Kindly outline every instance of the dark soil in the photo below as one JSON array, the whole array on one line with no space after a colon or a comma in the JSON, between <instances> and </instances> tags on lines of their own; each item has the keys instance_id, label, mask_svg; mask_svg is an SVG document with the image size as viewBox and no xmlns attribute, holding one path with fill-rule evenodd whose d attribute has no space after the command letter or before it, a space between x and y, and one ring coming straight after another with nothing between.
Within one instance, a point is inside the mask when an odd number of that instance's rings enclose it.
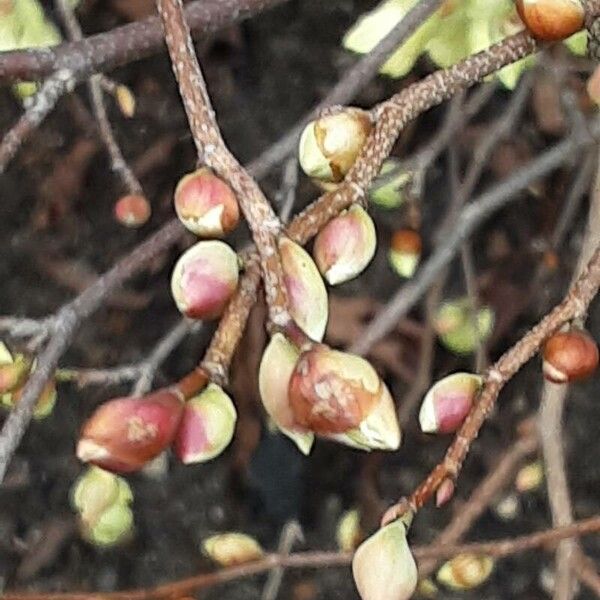
<instances>
[{"instance_id":1,"label":"dark soil","mask_svg":"<svg viewBox=\"0 0 600 600\"><path fill-rule=\"evenodd\" d=\"M189 468L170 462L168 472L156 478L142 474L129 477L135 493L135 537L119 549L99 550L78 538L69 501L69 487L83 468L74 455L74 444L83 421L97 403L129 390L60 386L58 405L49 419L32 423L0 491L0 588L47 591L108 590L150 586L209 569L198 547L209 532L235 529L256 536L267 549L276 549L282 525L294 517L301 522L307 540L297 549L334 549L335 524L341 512L374 491L384 506L411 490L442 455L449 438L431 440L420 434L414 417L404 425L404 447L396 454L374 458L320 441L309 458L303 459L287 439L263 430L258 445L252 443L252 428L261 421L252 360L261 349L250 343L239 357L233 391L241 414L237 443L217 461ZM100 274L172 215L170 194L179 177L194 166L193 148L166 54L124 67L110 75L133 88L139 104L135 118L126 121L109 100L111 118L126 156L135 162L158 142L165 145L151 169L141 179L153 207L152 221L138 231L126 230L112 219L112 204L123 192L84 110L88 100L83 85L74 98L64 99L3 176L0 189L0 313L34 317L50 314L85 284L81 269ZM338 46L342 33L372 2L309 2L293 1L198 46L224 136L241 160L248 160L275 140L327 91L353 59ZM492 359L515 342L565 291L577 255L586 211L583 206L561 255L560 266L533 298L527 286L541 258L536 241L548 239L574 172L573 165L550 178L537 198L526 195L490 220L474 238L476 267L485 292L508 324L488 348ZM160 260L85 324L61 365L103 367L138 361L179 317L168 292L168 275L178 250ZM534 412L539 403L540 365L536 358L502 393L500 404L471 453L461 477L456 499L444 510L424 509L414 523L412 540L425 544L441 529L516 436L516 423ZM600 422L598 377L571 389L564 440L575 513L581 519L600 511L600 444L595 424ZM486 586L460 595L441 590L438 598L541 599L549 597L543 583L554 565L551 552L535 551L500 561ZM364 276L334 293L343 297L387 299L399 285L386 263L386 248L393 229L408 223L405 209L390 212L374 211L380 237L380 253ZM489 510L468 536L473 540L506 537L548 527L551 521L544 488L518 497L518 511L509 521ZM288 572L278 597L302 600L357 598L348 569ZM425 238L435 229L449 197L444 158L432 168L421 208ZM156 385L175 379L194 366L210 335L209 329L188 339L160 370ZM461 160L468 160L474 141L506 104L509 95L500 91L459 141ZM507 149L526 147L533 156L557 139L538 130L532 108ZM424 115L404 137L396 154L405 155L428 139L440 124L443 108ZM265 577L255 577L202 593L203 598L259 599ZM87 33L108 29L122 21L110 3L90 3L81 20ZM356 103L370 106L404 84L380 79L365 87ZM472 358L459 359L437 346L435 375L472 367ZM418 341L396 333L397 359L414 373ZM0 130L5 131L21 111L7 88L0 92ZM452 267L445 295L465 293L460 269ZM387 380L400 402L410 383L387 371ZM303 178L298 193L299 207L315 197L315 189ZM588 537L583 544L590 557L600 561L600 538ZM505 239L508 250L500 259L492 253L492 239ZM589 328L596 336L600 330L600 310L594 305ZM263 183L271 198L278 189L279 172ZM363 503L365 522L374 523L378 516L372 504ZM491 168L483 183L493 182L497 174ZM420 308L411 318L423 321ZM582 589L579 598L592 598Z\"/></svg>"}]
</instances>

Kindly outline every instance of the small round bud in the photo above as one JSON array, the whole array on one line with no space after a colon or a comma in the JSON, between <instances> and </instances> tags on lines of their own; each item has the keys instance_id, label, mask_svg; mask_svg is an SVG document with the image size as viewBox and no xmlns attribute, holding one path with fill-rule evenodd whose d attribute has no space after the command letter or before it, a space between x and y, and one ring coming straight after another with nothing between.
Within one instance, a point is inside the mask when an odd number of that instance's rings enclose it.
<instances>
[{"instance_id":1,"label":"small round bud","mask_svg":"<svg viewBox=\"0 0 600 600\"><path fill-rule=\"evenodd\" d=\"M574 330L556 333L546 341L543 351L543 374L546 379L555 383L566 383L588 377L595 371L598 365L599 357L598 346L592 337L585 330Z\"/></svg>"},{"instance_id":2,"label":"small round bud","mask_svg":"<svg viewBox=\"0 0 600 600\"><path fill-rule=\"evenodd\" d=\"M545 41L556 41L565 39L583 28L585 16L584 6L581 0L517 0L516 5L519 15L529 31L535 38Z\"/></svg>"},{"instance_id":3,"label":"small round bud","mask_svg":"<svg viewBox=\"0 0 600 600\"><path fill-rule=\"evenodd\" d=\"M168 447L172 443L183 412L183 401L167 388L142 397L128 397L113 399L101 405L84 424L77 448L77 456L81 461L90 463L110 471L127 473L138 470Z\"/></svg>"},{"instance_id":4,"label":"small round bud","mask_svg":"<svg viewBox=\"0 0 600 600\"><path fill-rule=\"evenodd\" d=\"M395 272L402 277L408 278L412 277L420 261L422 247L421 236L415 231L408 229L401 229L394 232L392 239L388 256L390 264Z\"/></svg>"},{"instance_id":5,"label":"small round bud","mask_svg":"<svg viewBox=\"0 0 600 600\"><path fill-rule=\"evenodd\" d=\"M370 201L379 207L385 209L395 209L400 207L406 200L407 196L406 189L412 180L413 174L409 171L403 169L399 160L394 158L389 158L384 161L379 174L372 183L369 189L369 195Z\"/></svg>"},{"instance_id":6,"label":"small round bud","mask_svg":"<svg viewBox=\"0 0 600 600\"><path fill-rule=\"evenodd\" d=\"M488 307L480 307L474 316L471 302L469 297L465 297L443 302L436 312L433 325L440 340L447 349L456 354L463 355L472 353L480 343L484 342L492 332L494 321L494 312Z\"/></svg>"},{"instance_id":7,"label":"small round bud","mask_svg":"<svg viewBox=\"0 0 600 600\"><path fill-rule=\"evenodd\" d=\"M248 535L236 532L229 532L211 536L203 541L202 546L203 552L214 561L220 565L226 567L242 564L260 559L264 556L264 551L261 546L255 539Z\"/></svg>"},{"instance_id":8,"label":"small round bud","mask_svg":"<svg viewBox=\"0 0 600 600\"><path fill-rule=\"evenodd\" d=\"M494 566L494 561L492 557L485 555L479 555L468 553L464 553L456 556L442 565L437 574L437 580L445 586L454 590L466 590L473 589L480 586L489 578Z\"/></svg>"},{"instance_id":9,"label":"small round bud","mask_svg":"<svg viewBox=\"0 0 600 600\"><path fill-rule=\"evenodd\" d=\"M518 492L522 493L526 493L534 491L540 487L544 480L544 468L541 461L537 460L522 467L518 472L515 478L515 487Z\"/></svg>"},{"instance_id":10,"label":"small round bud","mask_svg":"<svg viewBox=\"0 0 600 600\"><path fill-rule=\"evenodd\" d=\"M151 207L148 201L144 196L137 194L130 194L122 197L114 204L114 214L117 221L121 224L127 227L134 228L140 227L147 222L151 215Z\"/></svg>"},{"instance_id":11,"label":"small round bud","mask_svg":"<svg viewBox=\"0 0 600 600\"><path fill-rule=\"evenodd\" d=\"M362 273L374 256L377 244L377 238L374 224L368 213L360 205L355 205L333 219L320 231L315 240L313 254L318 268L330 285L336 285L350 280Z\"/></svg>"},{"instance_id":12,"label":"small round bud","mask_svg":"<svg viewBox=\"0 0 600 600\"><path fill-rule=\"evenodd\" d=\"M356 551L352 563L352 570L355 583L362 600L407 600L411 598L417 586L418 579L417 568L406 538L406 525L400 520L396 520L383 527L361 544Z\"/></svg>"},{"instance_id":13,"label":"small round bud","mask_svg":"<svg viewBox=\"0 0 600 600\"><path fill-rule=\"evenodd\" d=\"M49 380L44 387L36 403L33 414L34 418L39 420L49 416L52 412L56 403L57 398L57 394L55 382L53 380ZM9 395L2 397L2 402L7 405L13 407L19 402L25 388L23 387Z\"/></svg>"},{"instance_id":14,"label":"small round bud","mask_svg":"<svg viewBox=\"0 0 600 600\"><path fill-rule=\"evenodd\" d=\"M261 361L258 375L260 396L265 410L279 429L295 443L303 454L308 455L314 441L314 434L300 427L296 422L289 402L288 389L289 383L300 353L297 348L280 333L275 333L264 352Z\"/></svg>"},{"instance_id":15,"label":"small round bud","mask_svg":"<svg viewBox=\"0 0 600 600\"><path fill-rule=\"evenodd\" d=\"M192 464L209 461L222 453L232 440L234 432L237 415L235 407L230 397L223 391L221 387L210 383L199 395L186 402L182 417L174 443L174 449L177 456L184 464Z\"/></svg>"},{"instance_id":16,"label":"small round bud","mask_svg":"<svg viewBox=\"0 0 600 600\"><path fill-rule=\"evenodd\" d=\"M357 547L364 538L360 523L360 515L357 509L352 509L343 513L338 522L336 528L336 540L338 548L344 552L350 552L356 549Z\"/></svg>"},{"instance_id":17,"label":"small round bud","mask_svg":"<svg viewBox=\"0 0 600 600\"><path fill-rule=\"evenodd\" d=\"M461 426L469 412L483 384L483 380L480 376L469 373L454 373L442 379L432 386L426 395L422 403L419 415L419 420L422 431L426 433L453 433Z\"/></svg>"},{"instance_id":18,"label":"small round bud","mask_svg":"<svg viewBox=\"0 0 600 600\"><path fill-rule=\"evenodd\" d=\"M327 292L321 276L311 256L298 244L283 236L279 242L279 251L283 270L285 287L288 295L290 314L298 326L312 339L316 341L321 341L324 335L328 319L328 299Z\"/></svg>"},{"instance_id":19,"label":"small round bud","mask_svg":"<svg viewBox=\"0 0 600 600\"><path fill-rule=\"evenodd\" d=\"M17 354L13 357L8 349L3 342L0 342L0 395L14 391L18 388L23 385L29 374L31 367L31 360L22 354Z\"/></svg>"},{"instance_id":20,"label":"small round bud","mask_svg":"<svg viewBox=\"0 0 600 600\"><path fill-rule=\"evenodd\" d=\"M337 182L341 181L353 165L361 150L372 128L372 122L367 112L356 108L345 108L339 112L324 116L308 124L301 135L299 147L299 158L302 169L309 177L328 182Z\"/></svg>"},{"instance_id":21,"label":"small round bud","mask_svg":"<svg viewBox=\"0 0 600 600\"><path fill-rule=\"evenodd\" d=\"M176 264L171 279L171 291L180 312L193 319L215 319L221 315L237 287L238 281L238 261L236 253L225 242L215 241L201 241L190 248L182 255Z\"/></svg>"},{"instance_id":22,"label":"small round bud","mask_svg":"<svg viewBox=\"0 0 600 600\"><path fill-rule=\"evenodd\" d=\"M239 221L239 207L235 194L229 185L207 168L201 168L184 176L177 185L174 196L174 203L177 216L185 227L196 235L203 237L219 238L234 230Z\"/></svg>"},{"instance_id":23,"label":"small round bud","mask_svg":"<svg viewBox=\"0 0 600 600\"><path fill-rule=\"evenodd\" d=\"M295 421L301 426L320 434L343 433L358 426L376 406L380 397L382 383L377 373L367 361L357 356L333 350L324 345L319 344L302 353L292 374L289 385L289 398Z\"/></svg>"},{"instance_id":24,"label":"small round bud","mask_svg":"<svg viewBox=\"0 0 600 600\"><path fill-rule=\"evenodd\" d=\"M116 86L114 94L117 104L121 112L125 117L130 118L134 117L136 106L136 100L134 95L130 88L125 85L121 84Z\"/></svg>"}]
</instances>

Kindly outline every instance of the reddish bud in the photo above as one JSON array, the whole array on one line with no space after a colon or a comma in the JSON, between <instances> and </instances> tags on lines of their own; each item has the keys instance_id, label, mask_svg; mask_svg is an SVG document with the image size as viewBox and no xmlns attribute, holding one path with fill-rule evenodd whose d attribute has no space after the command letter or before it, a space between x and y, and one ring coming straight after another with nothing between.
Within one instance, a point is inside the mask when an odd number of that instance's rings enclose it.
<instances>
[{"instance_id":1,"label":"reddish bud","mask_svg":"<svg viewBox=\"0 0 600 600\"><path fill-rule=\"evenodd\" d=\"M415 231L408 229L401 229L396 231L393 235L388 256L391 265L395 272L402 277L409 278L413 275L418 265L420 259L422 247L420 235Z\"/></svg>"},{"instance_id":2,"label":"reddish bud","mask_svg":"<svg viewBox=\"0 0 600 600\"><path fill-rule=\"evenodd\" d=\"M289 387L289 399L295 420L299 425L319 434L328 434L343 433L357 427L377 405L380 397L382 382L373 367L362 358L349 354L333 350L319 343L301 354L290 380Z\"/></svg>"},{"instance_id":3,"label":"reddish bud","mask_svg":"<svg viewBox=\"0 0 600 600\"><path fill-rule=\"evenodd\" d=\"M437 509L441 507L450 501L454 494L455 490L455 484L453 480L446 478L442 482L436 491L435 501Z\"/></svg>"},{"instance_id":4,"label":"reddish bud","mask_svg":"<svg viewBox=\"0 0 600 600\"><path fill-rule=\"evenodd\" d=\"M45 385L36 403L33 414L35 419L42 419L50 415L55 405L57 397L56 386L54 381L50 380ZM20 401L24 388L25 387L19 389L10 395L6 395L2 398L2 402L10 407L14 406Z\"/></svg>"},{"instance_id":5,"label":"reddish bud","mask_svg":"<svg viewBox=\"0 0 600 600\"><path fill-rule=\"evenodd\" d=\"M14 358L10 357L10 361L5 362L0 360L0 394L14 391L24 383L31 369L31 361L23 355L17 354Z\"/></svg>"},{"instance_id":6,"label":"reddish bud","mask_svg":"<svg viewBox=\"0 0 600 600\"><path fill-rule=\"evenodd\" d=\"M113 472L130 472L138 470L168 447L172 442L181 419L184 404L172 390L164 389L142 397L127 397L110 400L99 407L84 425L77 447L77 455L79 459Z\"/></svg>"},{"instance_id":7,"label":"reddish bud","mask_svg":"<svg viewBox=\"0 0 600 600\"><path fill-rule=\"evenodd\" d=\"M329 284L335 285L348 281L361 273L371 261L375 253L377 242L375 227L369 214L360 205L354 205L349 209L333 219L320 231L315 240L313 254L318 267Z\"/></svg>"},{"instance_id":8,"label":"reddish bud","mask_svg":"<svg viewBox=\"0 0 600 600\"><path fill-rule=\"evenodd\" d=\"M420 426L424 433L451 433L457 430L463 423L470 410L483 382L482 377L469 373L454 373L437 382L427 393L422 403L419 415Z\"/></svg>"},{"instance_id":9,"label":"reddish bud","mask_svg":"<svg viewBox=\"0 0 600 600\"><path fill-rule=\"evenodd\" d=\"M598 346L593 339L587 332L580 330L572 330L567 332L560 332L553 335L546 341L543 352L543 372L546 379L555 383L565 383L585 378L591 375L597 369L599 358Z\"/></svg>"},{"instance_id":10,"label":"reddish bud","mask_svg":"<svg viewBox=\"0 0 600 600\"><path fill-rule=\"evenodd\" d=\"M581 0L517 0L516 5L519 15L531 34L538 39L545 41L556 41L566 39L584 27L585 12Z\"/></svg>"},{"instance_id":11,"label":"reddish bud","mask_svg":"<svg viewBox=\"0 0 600 600\"><path fill-rule=\"evenodd\" d=\"M136 194L130 194L122 197L114 204L114 214L117 221L124 226L134 228L140 227L147 222L151 215L151 207L148 201L144 196Z\"/></svg>"},{"instance_id":12,"label":"reddish bud","mask_svg":"<svg viewBox=\"0 0 600 600\"><path fill-rule=\"evenodd\" d=\"M179 310L188 317L195 319L213 319L219 317L222 313L238 285L238 262L236 253L224 242L216 241L201 241L190 248L180 257L174 269L171 280L171 286L172 294Z\"/></svg>"},{"instance_id":13,"label":"reddish bud","mask_svg":"<svg viewBox=\"0 0 600 600\"><path fill-rule=\"evenodd\" d=\"M185 227L196 235L204 237L222 237L234 229L239 221L239 206L235 195L231 187L207 168L201 168L181 178L174 193L174 204L178 217Z\"/></svg>"}]
</instances>

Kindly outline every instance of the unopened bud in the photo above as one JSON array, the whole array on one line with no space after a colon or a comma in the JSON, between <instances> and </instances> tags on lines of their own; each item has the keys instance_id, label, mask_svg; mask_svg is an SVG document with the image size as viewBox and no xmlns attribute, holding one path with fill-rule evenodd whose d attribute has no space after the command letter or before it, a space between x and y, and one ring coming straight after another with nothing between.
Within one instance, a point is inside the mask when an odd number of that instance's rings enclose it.
<instances>
[{"instance_id":1,"label":"unopened bud","mask_svg":"<svg viewBox=\"0 0 600 600\"><path fill-rule=\"evenodd\" d=\"M313 254L318 267L320 271L330 285L336 285L347 281L359 275L367 266L373 258L377 244L377 238L374 224L368 213L360 205L355 205L331 220L319 233L315 240Z\"/></svg>"},{"instance_id":2,"label":"unopened bud","mask_svg":"<svg viewBox=\"0 0 600 600\"><path fill-rule=\"evenodd\" d=\"M302 169L309 177L330 182L336 182L341 181L353 165L361 150L372 128L372 122L367 112L356 108L345 108L339 112L324 116L308 124L301 135L299 147L299 158Z\"/></svg>"},{"instance_id":3,"label":"unopened bud","mask_svg":"<svg viewBox=\"0 0 600 600\"><path fill-rule=\"evenodd\" d=\"M311 256L299 245L287 238L282 237L279 242L279 250L281 259L285 285L288 295L290 314L299 327L312 339L316 341L321 341L324 335L328 318L328 298L326 289L321 276Z\"/></svg>"},{"instance_id":4,"label":"unopened bud","mask_svg":"<svg viewBox=\"0 0 600 600\"><path fill-rule=\"evenodd\" d=\"M586 86L587 92L590 99L598 106L600 106L600 66L596 66L592 74L587 81Z\"/></svg>"},{"instance_id":5,"label":"unopened bud","mask_svg":"<svg viewBox=\"0 0 600 600\"><path fill-rule=\"evenodd\" d=\"M121 224L127 227L134 228L140 227L147 222L151 215L151 207L149 202L143 195L135 194L130 194L122 197L114 204L114 214L117 221Z\"/></svg>"},{"instance_id":6,"label":"unopened bud","mask_svg":"<svg viewBox=\"0 0 600 600\"><path fill-rule=\"evenodd\" d=\"M401 229L394 232L392 239L388 256L390 264L395 272L402 277L408 278L412 277L420 261L422 246L421 237L417 232L407 229Z\"/></svg>"},{"instance_id":7,"label":"unopened bud","mask_svg":"<svg viewBox=\"0 0 600 600\"><path fill-rule=\"evenodd\" d=\"M466 590L473 589L480 586L489 578L494 566L494 561L492 557L485 555L478 555L470 553L464 553L457 556L443 564L437 574L437 580L441 583L450 588L456 590Z\"/></svg>"},{"instance_id":8,"label":"unopened bud","mask_svg":"<svg viewBox=\"0 0 600 600\"><path fill-rule=\"evenodd\" d=\"M515 479L515 486L518 492L522 493L526 493L534 491L542 485L544 478L544 470L542 462L538 460L526 465L519 470Z\"/></svg>"},{"instance_id":9,"label":"unopened bud","mask_svg":"<svg viewBox=\"0 0 600 600\"><path fill-rule=\"evenodd\" d=\"M42 419L50 415L52 412L56 403L57 395L55 380L49 380L45 385L34 407L33 415L35 419ZM2 397L2 403L13 408L20 400L24 390L24 386L9 395L8 394Z\"/></svg>"},{"instance_id":10,"label":"unopened bud","mask_svg":"<svg viewBox=\"0 0 600 600\"><path fill-rule=\"evenodd\" d=\"M261 546L255 539L248 535L236 532L228 532L214 535L206 539L202 543L202 548L205 554L218 564L225 567L237 565L257 560L264 556L264 552Z\"/></svg>"},{"instance_id":11,"label":"unopened bud","mask_svg":"<svg viewBox=\"0 0 600 600\"><path fill-rule=\"evenodd\" d=\"M177 185L174 196L175 209L180 220L186 228L195 234L202 237L222 237L233 230L239 222L239 206L234 192L228 184L207 168L201 168L184 176Z\"/></svg>"},{"instance_id":12,"label":"unopened bud","mask_svg":"<svg viewBox=\"0 0 600 600\"><path fill-rule=\"evenodd\" d=\"M427 393L422 403L419 415L419 420L422 431L426 433L453 433L461 426L469 412L480 390L483 383L482 377L469 373L461 373L450 374L434 384Z\"/></svg>"},{"instance_id":13,"label":"unopened bud","mask_svg":"<svg viewBox=\"0 0 600 600\"><path fill-rule=\"evenodd\" d=\"M435 502L437 508L441 507L448 503L452 498L454 494L455 490L455 484L452 479L446 478L442 482L436 491Z\"/></svg>"},{"instance_id":14,"label":"unopened bud","mask_svg":"<svg viewBox=\"0 0 600 600\"><path fill-rule=\"evenodd\" d=\"M0 395L5 393L14 391L24 383L28 375L31 368L31 361L25 355L17 354L13 357L10 352L1 341L2 351L0 358Z\"/></svg>"},{"instance_id":15,"label":"unopened bud","mask_svg":"<svg viewBox=\"0 0 600 600\"><path fill-rule=\"evenodd\" d=\"M260 365L258 378L261 399L266 411L278 428L287 436L294 441L302 453L309 454L314 440L314 434L300 427L296 422L290 405L288 392L289 382L300 354L296 347L291 343L280 333L275 333L264 352Z\"/></svg>"},{"instance_id":16,"label":"unopened bud","mask_svg":"<svg viewBox=\"0 0 600 600\"><path fill-rule=\"evenodd\" d=\"M218 385L210 384L199 395L186 402L181 421L175 438L174 449L177 456L185 464L191 464L205 462L214 458L223 452L231 441L234 433L237 416L235 407L230 397Z\"/></svg>"},{"instance_id":17,"label":"unopened bud","mask_svg":"<svg viewBox=\"0 0 600 600\"><path fill-rule=\"evenodd\" d=\"M338 522L336 528L336 541L339 549L344 552L351 552L357 548L364 536L360 524L360 515L357 509L352 509L343 513Z\"/></svg>"},{"instance_id":18,"label":"unopened bud","mask_svg":"<svg viewBox=\"0 0 600 600\"><path fill-rule=\"evenodd\" d=\"M545 41L556 41L566 39L584 27L585 12L582 0L516 0L516 5L519 15L532 35L538 39Z\"/></svg>"},{"instance_id":19,"label":"unopened bud","mask_svg":"<svg viewBox=\"0 0 600 600\"><path fill-rule=\"evenodd\" d=\"M183 401L170 389L163 389L142 397L127 397L110 400L99 407L85 423L77 447L77 455L80 460L91 463L109 471L120 472L130 472L138 470L168 447L172 443L183 412Z\"/></svg>"},{"instance_id":20,"label":"unopened bud","mask_svg":"<svg viewBox=\"0 0 600 600\"><path fill-rule=\"evenodd\" d=\"M136 106L136 100L134 95L130 88L125 85L121 84L116 86L114 94L117 104L121 112L125 117L130 118L134 117Z\"/></svg>"},{"instance_id":21,"label":"unopened bud","mask_svg":"<svg viewBox=\"0 0 600 600\"><path fill-rule=\"evenodd\" d=\"M353 575L355 583L362 600L407 600L412 597L418 582L417 568L406 538L406 526L401 520L397 520L385 526L361 544L355 553L352 564Z\"/></svg>"},{"instance_id":22,"label":"unopened bud","mask_svg":"<svg viewBox=\"0 0 600 600\"><path fill-rule=\"evenodd\" d=\"M190 248L181 256L175 266L171 280L171 291L178 308L184 315L193 319L214 319L219 317L222 313L238 285L238 261L236 253L225 242L215 241L200 241Z\"/></svg>"},{"instance_id":23,"label":"unopened bud","mask_svg":"<svg viewBox=\"0 0 600 600\"><path fill-rule=\"evenodd\" d=\"M434 327L441 341L451 352L461 355L472 353L478 345L486 340L492 332L494 321L494 312L488 307L482 307L475 311L469 298L461 298L444 302L438 309L434 319Z\"/></svg>"},{"instance_id":24,"label":"unopened bud","mask_svg":"<svg viewBox=\"0 0 600 600\"><path fill-rule=\"evenodd\" d=\"M573 329L573 330L554 334L546 341L543 351L543 374L546 379L555 383L567 383L588 377L597 369L599 358L599 353L597 344L589 334L583 330Z\"/></svg>"},{"instance_id":25,"label":"unopened bud","mask_svg":"<svg viewBox=\"0 0 600 600\"><path fill-rule=\"evenodd\" d=\"M412 173L403 169L399 160L392 158L388 158L383 164L379 174L373 181L369 190L369 195L370 201L381 208L388 209L394 209L399 207L407 200L406 188L412 180Z\"/></svg>"}]
</instances>

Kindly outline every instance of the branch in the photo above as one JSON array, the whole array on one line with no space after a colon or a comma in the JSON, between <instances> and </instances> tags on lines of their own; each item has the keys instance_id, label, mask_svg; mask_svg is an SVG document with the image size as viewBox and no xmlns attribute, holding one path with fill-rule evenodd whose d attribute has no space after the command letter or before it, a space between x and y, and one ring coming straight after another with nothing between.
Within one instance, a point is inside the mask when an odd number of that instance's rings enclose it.
<instances>
[{"instance_id":1,"label":"branch","mask_svg":"<svg viewBox=\"0 0 600 600\"><path fill-rule=\"evenodd\" d=\"M6 52L0 52L0 82L46 78L62 68L71 71L76 81L81 81L93 73L109 70L148 56L162 50L164 42L160 20L157 16L116 28L109 32L94 35L79 41L60 44L54 47L29 49ZM206 35L241 21L280 3L285 0L197 0L186 5L185 12L193 33L198 36Z\"/></svg>"}]
</instances>

